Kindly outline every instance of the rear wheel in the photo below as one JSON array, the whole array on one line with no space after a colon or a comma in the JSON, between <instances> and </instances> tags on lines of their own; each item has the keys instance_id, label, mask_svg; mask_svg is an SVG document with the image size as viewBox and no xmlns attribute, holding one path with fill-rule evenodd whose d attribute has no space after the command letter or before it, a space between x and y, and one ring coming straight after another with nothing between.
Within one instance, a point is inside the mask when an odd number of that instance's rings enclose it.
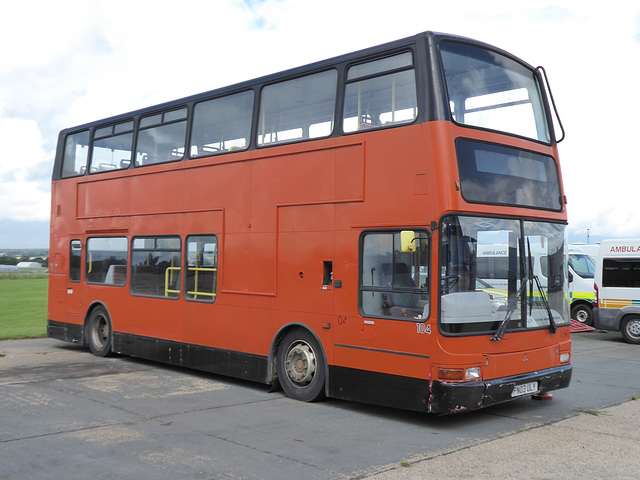
<instances>
[{"instance_id":1,"label":"rear wheel","mask_svg":"<svg viewBox=\"0 0 640 480\"><path fill-rule=\"evenodd\" d=\"M324 397L325 372L325 362L323 353L318 343L311 333L303 329L294 329L286 333L279 345L277 356L276 368L279 381L286 395L291 398L307 402L315 401Z\"/></svg>"},{"instance_id":2,"label":"rear wheel","mask_svg":"<svg viewBox=\"0 0 640 480\"><path fill-rule=\"evenodd\" d=\"M640 317L633 316L623 318L621 325L621 332L624 339L629 343L636 344L640 344Z\"/></svg>"},{"instance_id":3,"label":"rear wheel","mask_svg":"<svg viewBox=\"0 0 640 480\"><path fill-rule=\"evenodd\" d=\"M92 353L97 356L103 357L107 356L111 352L112 338L112 328L110 319L105 307L96 307L90 315L87 327L88 342Z\"/></svg>"}]
</instances>

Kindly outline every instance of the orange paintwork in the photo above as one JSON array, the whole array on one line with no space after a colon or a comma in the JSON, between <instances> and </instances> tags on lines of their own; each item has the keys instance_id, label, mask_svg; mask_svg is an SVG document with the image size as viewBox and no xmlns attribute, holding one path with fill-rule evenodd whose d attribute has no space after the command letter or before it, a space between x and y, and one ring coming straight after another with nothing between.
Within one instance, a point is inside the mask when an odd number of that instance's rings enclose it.
<instances>
[{"instance_id":1,"label":"orange paintwork","mask_svg":"<svg viewBox=\"0 0 640 480\"><path fill-rule=\"evenodd\" d=\"M275 334L286 324L303 323L315 332L322 343L329 364L417 378L429 378L437 365L483 366L485 375L495 378L558 365L558 352L570 351L569 326L553 335L546 330L506 335L501 342L490 342L489 336L443 337L438 331L434 297L427 329L412 321L362 318L358 311L358 241L362 229L390 227L426 227L450 211L535 217L566 221L566 212L467 204L456 189L457 173L454 140L458 136L513 145L557 157L557 148L484 131L460 127L448 122L434 122L360 134L80 177L56 181L52 188L51 270L49 296L49 320L81 324L91 302L100 301L109 309L114 330L268 356ZM87 285L68 282L69 241L97 235L170 235L181 235L183 245L188 234L216 234L219 243L218 294L214 304L130 296L129 287ZM431 245L432 292L438 292L438 231ZM333 261L333 279L342 281L342 288L322 286L323 261ZM525 350L531 352L526 362L508 354Z\"/></svg>"}]
</instances>

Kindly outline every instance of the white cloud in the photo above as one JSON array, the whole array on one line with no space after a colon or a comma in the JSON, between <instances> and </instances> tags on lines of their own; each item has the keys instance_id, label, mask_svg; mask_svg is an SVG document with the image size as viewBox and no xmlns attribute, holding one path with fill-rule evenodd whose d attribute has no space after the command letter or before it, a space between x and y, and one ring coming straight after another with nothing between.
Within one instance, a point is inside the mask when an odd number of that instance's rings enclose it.
<instances>
[{"instance_id":1,"label":"white cloud","mask_svg":"<svg viewBox=\"0 0 640 480\"><path fill-rule=\"evenodd\" d=\"M584 237L589 226L592 236L640 236L640 215L634 215L635 178L640 172L640 158L634 143L639 127L640 96L636 94L640 68L640 9L631 2L622 2L613 8L594 1L546 1L528 4L506 0L482 1L463 0L452 4L427 0L363 1L325 0L319 3L290 0L236 0L209 2L187 0L172 2L109 0L37 0L30 2L5 2L0 10L4 22L0 34L0 44L10 47L0 50L0 140L3 147L0 168L0 201L4 202L0 217L47 219L49 214L48 184L57 134L60 129L260 76L428 30L459 34L491 43L546 68L567 133L567 139L559 146L569 208L571 235Z\"/></svg>"},{"instance_id":2,"label":"white cloud","mask_svg":"<svg viewBox=\"0 0 640 480\"><path fill-rule=\"evenodd\" d=\"M0 145L2 145L2 154L0 158L0 181L2 185L0 192L0 205L3 205L3 218L24 221L39 221L48 219L50 199L49 188L50 162L42 162L47 158L47 154L42 148L42 138L36 122L32 120L9 118L0 118ZM43 168L48 169L47 175L43 178L39 178L33 172Z\"/></svg>"}]
</instances>

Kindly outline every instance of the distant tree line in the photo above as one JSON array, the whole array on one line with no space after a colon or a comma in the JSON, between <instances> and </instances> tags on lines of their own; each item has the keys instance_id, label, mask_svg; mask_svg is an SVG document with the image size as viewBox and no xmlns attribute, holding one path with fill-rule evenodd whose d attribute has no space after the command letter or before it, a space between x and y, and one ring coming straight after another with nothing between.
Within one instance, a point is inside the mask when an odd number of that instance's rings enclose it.
<instances>
[{"instance_id":1,"label":"distant tree line","mask_svg":"<svg viewBox=\"0 0 640 480\"><path fill-rule=\"evenodd\" d=\"M20 261L25 261L31 258L36 257L46 258L50 254L47 248L41 249L25 248L23 249L0 249L0 259L3 256L15 257L23 260Z\"/></svg>"},{"instance_id":2,"label":"distant tree line","mask_svg":"<svg viewBox=\"0 0 640 480\"><path fill-rule=\"evenodd\" d=\"M48 257L17 257L2 255L0 258L0 265L16 265L21 262L25 261L36 262L40 264L47 268L48 262Z\"/></svg>"}]
</instances>

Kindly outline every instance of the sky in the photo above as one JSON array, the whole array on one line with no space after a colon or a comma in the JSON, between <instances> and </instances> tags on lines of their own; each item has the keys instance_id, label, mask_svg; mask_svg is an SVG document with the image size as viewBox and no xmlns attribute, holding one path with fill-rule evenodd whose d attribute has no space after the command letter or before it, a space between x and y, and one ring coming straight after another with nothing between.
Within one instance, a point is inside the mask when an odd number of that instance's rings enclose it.
<instances>
[{"instance_id":1,"label":"sky","mask_svg":"<svg viewBox=\"0 0 640 480\"><path fill-rule=\"evenodd\" d=\"M2 2L0 9L0 206L0 248L47 248L51 174L58 133L61 129L243 81L430 30L470 37L505 49L535 66L545 66L567 137L558 147L569 213L569 242L595 242L608 238L640 238L640 150L636 145L640 132L640 2L625 0L596 1L582 0L519 2L511 0L460 0L453 2L426 0L324 0L316 2L301 0L183 0L176 2L157 0L32 0L28 2Z\"/></svg>"}]
</instances>

